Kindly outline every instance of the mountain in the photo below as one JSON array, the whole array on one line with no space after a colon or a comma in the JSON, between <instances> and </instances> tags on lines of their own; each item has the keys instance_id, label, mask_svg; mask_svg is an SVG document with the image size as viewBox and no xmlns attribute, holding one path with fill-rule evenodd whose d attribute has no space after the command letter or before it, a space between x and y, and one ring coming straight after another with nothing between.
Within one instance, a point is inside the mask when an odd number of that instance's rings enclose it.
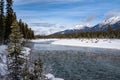
<instances>
[{"instance_id":1,"label":"mountain","mask_svg":"<svg viewBox=\"0 0 120 80\"><path fill-rule=\"evenodd\" d=\"M55 33L53 34L67 34L71 33L80 32L89 31L90 28L88 26L78 25L77 25L73 28L69 29Z\"/></svg>"},{"instance_id":2,"label":"mountain","mask_svg":"<svg viewBox=\"0 0 120 80\"><path fill-rule=\"evenodd\" d=\"M111 24L111 25L116 23L116 22L120 21L120 16L116 16L118 17L112 17L107 20L103 21L102 24L106 25L107 24Z\"/></svg>"},{"instance_id":3,"label":"mountain","mask_svg":"<svg viewBox=\"0 0 120 80\"><path fill-rule=\"evenodd\" d=\"M112 17L104 21L103 22L96 25L92 27L91 28L92 31L98 31L103 30L103 31L107 30L109 24L113 30L115 30L119 28L120 28L120 16L116 16L118 17Z\"/></svg>"},{"instance_id":4,"label":"mountain","mask_svg":"<svg viewBox=\"0 0 120 80\"><path fill-rule=\"evenodd\" d=\"M103 30L103 31L107 30L109 24L113 30L120 29L120 16L116 16L118 17L112 17L108 19L103 21L103 22L100 23L95 25L96 26L88 27L90 26L77 25L73 28L62 31L55 33L53 34L66 34L80 32L85 32L98 31Z\"/></svg>"}]
</instances>

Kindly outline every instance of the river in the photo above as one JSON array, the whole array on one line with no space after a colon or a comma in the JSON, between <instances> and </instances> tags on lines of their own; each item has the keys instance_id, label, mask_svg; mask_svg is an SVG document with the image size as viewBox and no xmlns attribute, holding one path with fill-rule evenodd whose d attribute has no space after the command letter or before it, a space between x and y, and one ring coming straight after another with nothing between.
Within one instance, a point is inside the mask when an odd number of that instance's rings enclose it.
<instances>
[{"instance_id":1,"label":"river","mask_svg":"<svg viewBox=\"0 0 120 80\"><path fill-rule=\"evenodd\" d=\"M120 80L120 50L111 49L93 48L82 47L64 46L49 44L53 41L51 40L52 41L40 42L42 43L38 42L30 42L25 45L29 47L32 49L31 56L32 59L30 60L34 60L40 58L43 62L45 67L44 68L45 72L54 74L57 77L64 78L62 79L69 80Z\"/></svg>"}]
</instances>

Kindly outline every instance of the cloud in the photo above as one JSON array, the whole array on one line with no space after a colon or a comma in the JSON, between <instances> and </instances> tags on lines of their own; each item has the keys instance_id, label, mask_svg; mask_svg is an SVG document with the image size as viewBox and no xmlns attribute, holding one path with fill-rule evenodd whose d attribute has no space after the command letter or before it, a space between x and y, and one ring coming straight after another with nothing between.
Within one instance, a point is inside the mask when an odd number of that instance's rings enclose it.
<instances>
[{"instance_id":1,"label":"cloud","mask_svg":"<svg viewBox=\"0 0 120 80\"><path fill-rule=\"evenodd\" d=\"M94 15L91 15L84 19L81 19L82 22L90 22L94 19L95 19L97 15L96 14L92 14Z\"/></svg>"},{"instance_id":2,"label":"cloud","mask_svg":"<svg viewBox=\"0 0 120 80\"><path fill-rule=\"evenodd\" d=\"M114 1L110 0L111 3L105 0L71 0L25 0L14 0L15 4L14 8L14 12L15 10L16 12L19 20L20 18L24 21L28 23L30 27L36 31L36 33L41 34L45 34L46 31L46 34L52 33L56 31L60 31L76 25L79 24L86 24L90 23L95 24L103 20L103 14L105 14L105 12L111 9L119 9L119 3L118 1ZM110 16L111 14L114 15L118 14L119 11L113 11L106 13L105 17L106 16ZM80 20L81 18L81 22ZM97 14L99 15L96 15Z\"/></svg>"},{"instance_id":3,"label":"cloud","mask_svg":"<svg viewBox=\"0 0 120 80\"><path fill-rule=\"evenodd\" d=\"M65 26L64 26L57 24L52 24L47 22L45 23L31 23L32 28L31 26L32 30L34 30L35 34L36 35L40 35L38 34L43 35L49 35L59 31L65 30Z\"/></svg>"},{"instance_id":4,"label":"cloud","mask_svg":"<svg viewBox=\"0 0 120 80\"><path fill-rule=\"evenodd\" d=\"M120 16L120 10L110 10L112 11L108 11L108 12L104 14L104 18L107 19L114 16Z\"/></svg>"},{"instance_id":5,"label":"cloud","mask_svg":"<svg viewBox=\"0 0 120 80\"><path fill-rule=\"evenodd\" d=\"M65 28L65 26L59 26L59 28Z\"/></svg>"},{"instance_id":6,"label":"cloud","mask_svg":"<svg viewBox=\"0 0 120 80\"><path fill-rule=\"evenodd\" d=\"M56 25L57 24L45 23L31 23L31 26L35 26L42 27L55 27Z\"/></svg>"},{"instance_id":7,"label":"cloud","mask_svg":"<svg viewBox=\"0 0 120 80\"><path fill-rule=\"evenodd\" d=\"M65 3L72 2L80 2L84 0L25 0L27 1L23 0L15 0L14 2L18 4L16 5L21 5L35 3L44 3L57 4Z\"/></svg>"}]
</instances>

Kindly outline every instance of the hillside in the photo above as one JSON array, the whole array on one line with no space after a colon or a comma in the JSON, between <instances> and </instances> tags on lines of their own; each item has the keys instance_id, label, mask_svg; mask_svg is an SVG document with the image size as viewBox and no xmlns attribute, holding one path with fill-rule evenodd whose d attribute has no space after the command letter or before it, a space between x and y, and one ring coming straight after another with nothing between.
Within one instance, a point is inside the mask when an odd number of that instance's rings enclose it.
<instances>
[{"instance_id":1,"label":"hillside","mask_svg":"<svg viewBox=\"0 0 120 80\"><path fill-rule=\"evenodd\" d=\"M100 30L106 31L109 25L110 25L110 27L114 30L120 29L120 16L116 16L118 17L112 17L108 19L103 21L104 22L99 23L94 26L88 27L90 26L76 25L74 28L70 29L69 29L62 31L52 34L52 35L57 34L66 34L80 32L87 32L98 31L102 31Z\"/></svg>"}]
</instances>

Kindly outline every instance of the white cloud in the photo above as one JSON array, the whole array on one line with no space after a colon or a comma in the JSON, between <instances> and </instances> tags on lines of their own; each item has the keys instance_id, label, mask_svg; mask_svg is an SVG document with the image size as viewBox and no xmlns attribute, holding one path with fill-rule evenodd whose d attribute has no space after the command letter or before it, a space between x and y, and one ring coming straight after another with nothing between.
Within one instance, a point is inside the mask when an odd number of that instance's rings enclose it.
<instances>
[{"instance_id":1,"label":"white cloud","mask_svg":"<svg viewBox=\"0 0 120 80\"><path fill-rule=\"evenodd\" d=\"M95 17L97 16L93 14L98 14L98 16L102 14L102 15L105 13L101 11L108 10L109 8L110 6L108 5L109 7L104 7L104 5L107 5L107 4L103 2L104 3L100 3L90 4L84 5L84 2L82 5L78 5L71 3L74 2L78 2L78 3L82 1L88 1L86 0L14 0L15 4L15 8L17 13L18 19L20 18L24 20L23 21L27 22L32 29L38 34L48 34L65 29L75 26L77 25L75 24L91 24L89 23L94 24L99 22L97 21L101 20ZM120 15L120 11L116 11L118 10L114 11L110 11L105 14L105 16L106 18L110 16ZM66 6L66 5L61 8L57 7L53 8L55 6L51 6L52 3L53 4L61 4L63 3L70 3L74 5L72 6ZM36 24L32 24L30 23L38 23ZM95 2L95 0L90 0L93 1ZM99 6L103 6L103 7L99 7ZM51 4L49 5L47 5L47 4ZM53 25L54 23L55 25L55 26ZM63 24L65 26L62 26ZM89 15L92 14L94 15ZM93 19L96 18L95 20ZM39 27L42 26L41 28ZM61 25L61 28L58 27L60 27ZM43 4L41 3L45 3ZM81 20L82 18L82 22ZM57 28L56 26L57 24ZM37 3L39 4L36 4ZM103 16L102 17L103 19ZM55 27L52 27L53 26Z\"/></svg>"},{"instance_id":2,"label":"white cloud","mask_svg":"<svg viewBox=\"0 0 120 80\"><path fill-rule=\"evenodd\" d=\"M51 27L55 27L56 25L57 24L45 23L31 23L32 26L36 26L43 27L49 27L47 28Z\"/></svg>"},{"instance_id":3,"label":"white cloud","mask_svg":"<svg viewBox=\"0 0 120 80\"><path fill-rule=\"evenodd\" d=\"M43 35L47 35L52 34L59 31L66 30L60 26L52 27L49 28L45 27L33 26L32 27L32 28L35 32L36 35L40 35L38 34Z\"/></svg>"},{"instance_id":4,"label":"white cloud","mask_svg":"<svg viewBox=\"0 0 120 80\"><path fill-rule=\"evenodd\" d=\"M25 0L27 1L23 0L15 0L14 3L15 1L16 5L28 4L32 3L36 3L40 2L38 3L42 2L54 4L64 3L73 2L80 2L84 0Z\"/></svg>"},{"instance_id":5,"label":"white cloud","mask_svg":"<svg viewBox=\"0 0 120 80\"><path fill-rule=\"evenodd\" d=\"M108 12L104 14L104 18L107 19L114 16L120 16L120 10L112 10L108 11Z\"/></svg>"},{"instance_id":6,"label":"white cloud","mask_svg":"<svg viewBox=\"0 0 120 80\"><path fill-rule=\"evenodd\" d=\"M86 18L85 19L81 19L82 22L90 22L95 19L97 15L95 14L91 14L93 15L90 15Z\"/></svg>"}]
</instances>

